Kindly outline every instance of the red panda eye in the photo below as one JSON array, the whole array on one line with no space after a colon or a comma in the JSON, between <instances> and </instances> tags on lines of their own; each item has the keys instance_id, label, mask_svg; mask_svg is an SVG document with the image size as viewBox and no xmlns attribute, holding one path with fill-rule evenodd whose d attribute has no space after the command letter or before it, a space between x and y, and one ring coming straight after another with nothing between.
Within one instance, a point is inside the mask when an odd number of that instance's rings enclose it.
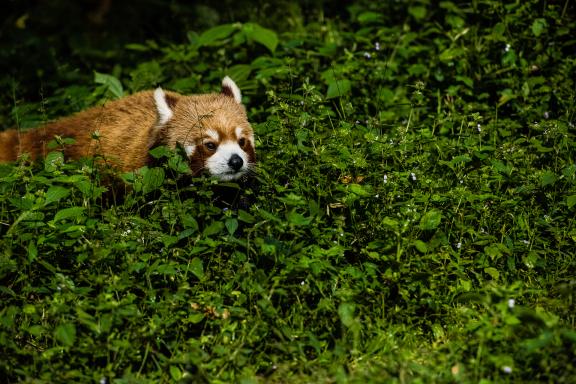
<instances>
[{"instance_id":1,"label":"red panda eye","mask_svg":"<svg viewBox=\"0 0 576 384\"><path fill-rule=\"evenodd\" d=\"M212 151L216 150L217 146L214 142L207 142L204 144L207 149L211 151Z\"/></svg>"},{"instance_id":2,"label":"red panda eye","mask_svg":"<svg viewBox=\"0 0 576 384\"><path fill-rule=\"evenodd\" d=\"M240 147L244 147L246 143L246 140L244 138L240 138L238 141L238 143Z\"/></svg>"}]
</instances>

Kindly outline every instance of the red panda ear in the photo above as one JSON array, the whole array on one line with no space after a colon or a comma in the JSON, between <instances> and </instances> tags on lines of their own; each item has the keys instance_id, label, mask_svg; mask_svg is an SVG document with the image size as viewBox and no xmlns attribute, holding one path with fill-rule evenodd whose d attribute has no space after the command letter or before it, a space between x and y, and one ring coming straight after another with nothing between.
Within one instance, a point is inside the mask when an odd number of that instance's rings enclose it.
<instances>
[{"instance_id":1,"label":"red panda ear","mask_svg":"<svg viewBox=\"0 0 576 384\"><path fill-rule=\"evenodd\" d=\"M230 77L226 76L222 81L222 94L227 95L225 96L233 97L235 101L239 104L241 104L242 100L241 99L241 92L239 88L236 84Z\"/></svg>"},{"instance_id":2,"label":"red panda ear","mask_svg":"<svg viewBox=\"0 0 576 384\"><path fill-rule=\"evenodd\" d=\"M177 102L177 98L166 94L159 86L154 92L154 99L157 112L158 116L158 124L163 125L171 119L173 115L173 109Z\"/></svg>"}]
</instances>

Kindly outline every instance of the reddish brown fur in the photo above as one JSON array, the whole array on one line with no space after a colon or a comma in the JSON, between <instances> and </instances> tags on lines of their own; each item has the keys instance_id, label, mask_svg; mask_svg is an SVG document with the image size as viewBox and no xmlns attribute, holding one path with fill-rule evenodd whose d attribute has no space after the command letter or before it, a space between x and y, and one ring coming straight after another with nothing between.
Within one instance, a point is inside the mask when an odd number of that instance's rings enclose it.
<instances>
[{"instance_id":1,"label":"reddish brown fur","mask_svg":"<svg viewBox=\"0 0 576 384\"><path fill-rule=\"evenodd\" d=\"M76 142L65 147L64 153L69 158L75 159L100 155L107 162L124 171L134 170L149 163L149 151L154 145L165 144L172 148L178 143L185 145L195 145L197 149L190 159L193 172L200 171L203 167L204 159L209 156L202 144L205 130L209 128L216 130L223 140L239 140L235 133L236 127L242 127L242 134L247 139L244 149L251 163L255 162L253 143L253 131L247 119L244 107L225 93L185 96L166 91L166 100L174 115L165 125L159 126L159 117L152 91L144 91L78 113L32 130L24 131L11 130L0 132L0 162L14 161L24 153L29 153L32 159L42 158L50 151L46 145L57 135L63 138L72 137ZM99 139L93 139L95 131Z\"/></svg>"},{"instance_id":2,"label":"reddish brown fur","mask_svg":"<svg viewBox=\"0 0 576 384\"><path fill-rule=\"evenodd\" d=\"M203 139L209 138L205 133L207 129L212 129L218 132L220 136L220 142L231 141L237 141L241 138L236 136L235 127L242 127L242 131L246 138L252 137L253 131L249 123L243 106L235 102L233 98L224 94L210 94L191 96L180 99L172 108L174 116L161 130L160 135L163 139L162 143L172 148L178 143L183 144L193 144L197 148L194 154L190 159L192 170L196 173L202 169L204 160L211 155L202 144ZM251 163L255 163L255 152L250 140L246 140L246 145L242 149L246 152ZM169 103L171 94L167 96Z\"/></svg>"}]
</instances>

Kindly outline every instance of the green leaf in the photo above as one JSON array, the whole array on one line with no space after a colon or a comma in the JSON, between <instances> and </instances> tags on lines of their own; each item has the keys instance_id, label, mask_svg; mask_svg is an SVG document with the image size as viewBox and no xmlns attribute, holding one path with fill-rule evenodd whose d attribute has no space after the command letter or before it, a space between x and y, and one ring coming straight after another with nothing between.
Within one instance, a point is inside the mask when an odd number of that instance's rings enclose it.
<instances>
[{"instance_id":1,"label":"green leaf","mask_svg":"<svg viewBox=\"0 0 576 384\"><path fill-rule=\"evenodd\" d=\"M190 265L190 270L198 279L202 279L204 276L203 261L196 257L191 260Z\"/></svg>"},{"instance_id":2,"label":"green leaf","mask_svg":"<svg viewBox=\"0 0 576 384\"><path fill-rule=\"evenodd\" d=\"M534 20L534 21L531 28L533 33L536 37L539 37L545 31L547 27L547 23L546 19L542 18L538 18Z\"/></svg>"},{"instance_id":3,"label":"green leaf","mask_svg":"<svg viewBox=\"0 0 576 384\"><path fill-rule=\"evenodd\" d=\"M440 211L434 209L432 210L427 212L421 219L419 225L421 230L431 230L436 229L439 225L441 221L442 217L442 215Z\"/></svg>"},{"instance_id":4,"label":"green leaf","mask_svg":"<svg viewBox=\"0 0 576 384\"><path fill-rule=\"evenodd\" d=\"M354 315L356 307L356 305L352 303L343 303L339 305L338 309L338 313L341 321L344 326L349 327L353 325L354 323Z\"/></svg>"},{"instance_id":5,"label":"green leaf","mask_svg":"<svg viewBox=\"0 0 576 384\"><path fill-rule=\"evenodd\" d=\"M464 55L465 53L464 49L457 47L453 47L455 48L449 48L445 50L440 54L439 59L444 62L452 61Z\"/></svg>"},{"instance_id":6,"label":"green leaf","mask_svg":"<svg viewBox=\"0 0 576 384\"><path fill-rule=\"evenodd\" d=\"M249 213L241 209L239 209L238 212L238 219L246 223L254 223L255 221L255 217Z\"/></svg>"},{"instance_id":7,"label":"green leaf","mask_svg":"<svg viewBox=\"0 0 576 384\"><path fill-rule=\"evenodd\" d=\"M421 253L424 254L428 251L428 248L426 243L420 240L418 240L414 241L414 243L415 248Z\"/></svg>"},{"instance_id":8,"label":"green leaf","mask_svg":"<svg viewBox=\"0 0 576 384\"><path fill-rule=\"evenodd\" d=\"M366 197L370 196L371 194L366 188L359 184L349 184L349 191L357 196Z\"/></svg>"},{"instance_id":9,"label":"green leaf","mask_svg":"<svg viewBox=\"0 0 576 384\"><path fill-rule=\"evenodd\" d=\"M34 241L31 241L28 246L27 248L28 260L31 261L32 261L37 258L38 254L38 251L36 245Z\"/></svg>"},{"instance_id":10,"label":"green leaf","mask_svg":"<svg viewBox=\"0 0 576 384\"><path fill-rule=\"evenodd\" d=\"M382 19L382 14L370 11L369 11L362 13L358 15L358 22L362 24L365 24L374 22L379 21Z\"/></svg>"},{"instance_id":11,"label":"green leaf","mask_svg":"<svg viewBox=\"0 0 576 384\"><path fill-rule=\"evenodd\" d=\"M155 267L155 272L162 275L172 276L176 275L177 271L175 266L172 264L160 264Z\"/></svg>"},{"instance_id":12,"label":"green leaf","mask_svg":"<svg viewBox=\"0 0 576 384\"><path fill-rule=\"evenodd\" d=\"M68 189L60 186L51 186L47 191L45 196L45 200L44 204L45 206L49 204L60 200L68 196L70 192Z\"/></svg>"},{"instance_id":13,"label":"green leaf","mask_svg":"<svg viewBox=\"0 0 576 384\"><path fill-rule=\"evenodd\" d=\"M200 46L204 46L219 42L228 37L235 31L238 30L236 26L232 24L226 24L217 26L207 30L200 35L196 43Z\"/></svg>"},{"instance_id":14,"label":"green leaf","mask_svg":"<svg viewBox=\"0 0 576 384\"><path fill-rule=\"evenodd\" d=\"M74 345L76 338L76 328L74 324L68 323L57 326L54 333L54 336L59 343L65 346L71 347L70 346Z\"/></svg>"},{"instance_id":15,"label":"green leaf","mask_svg":"<svg viewBox=\"0 0 576 384\"><path fill-rule=\"evenodd\" d=\"M143 52L150 51L151 49L150 47L145 45L134 43L130 44L126 44L125 47L126 49L131 50Z\"/></svg>"},{"instance_id":16,"label":"green leaf","mask_svg":"<svg viewBox=\"0 0 576 384\"><path fill-rule=\"evenodd\" d=\"M94 72L95 75L94 78L95 83L104 85L111 94L116 98L121 98L124 94L122 85L120 81L114 76L97 72Z\"/></svg>"},{"instance_id":17,"label":"green leaf","mask_svg":"<svg viewBox=\"0 0 576 384\"><path fill-rule=\"evenodd\" d=\"M182 223L185 228L188 228L197 231L199 228L198 222L196 220L191 214L186 214L181 217L181 219Z\"/></svg>"},{"instance_id":18,"label":"green leaf","mask_svg":"<svg viewBox=\"0 0 576 384\"><path fill-rule=\"evenodd\" d=\"M288 222L296 226L304 226L310 224L311 220L310 218L306 218L301 214L293 210L287 214L287 218Z\"/></svg>"},{"instance_id":19,"label":"green leaf","mask_svg":"<svg viewBox=\"0 0 576 384\"><path fill-rule=\"evenodd\" d=\"M245 82L249 77L253 69L251 65L242 64L238 64L229 68L226 72L230 77L234 79L237 84ZM242 90L246 89L243 83L242 85Z\"/></svg>"},{"instance_id":20,"label":"green leaf","mask_svg":"<svg viewBox=\"0 0 576 384\"><path fill-rule=\"evenodd\" d=\"M70 225L63 230L63 233L72 233L76 232L79 234L80 234L84 232L86 227L83 225Z\"/></svg>"},{"instance_id":21,"label":"green leaf","mask_svg":"<svg viewBox=\"0 0 576 384\"><path fill-rule=\"evenodd\" d=\"M158 83L164 82L165 77L162 66L155 60L152 61L145 62L138 64L137 68L129 72L130 78L130 88L134 90L143 90L148 89L154 87Z\"/></svg>"},{"instance_id":22,"label":"green leaf","mask_svg":"<svg viewBox=\"0 0 576 384\"><path fill-rule=\"evenodd\" d=\"M499 277L499 273L497 269L492 267L488 267L484 269L484 272L491 276L493 278L491 279L497 280Z\"/></svg>"},{"instance_id":23,"label":"green leaf","mask_svg":"<svg viewBox=\"0 0 576 384\"><path fill-rule=\"evenodd\" d=\"M416 20L420 20L426 17L427 11L425 7L423 6L412 6L408 8L408 10L409 14L413 16Z\"/></svg>"},{"instance_id":24,"label":"green leaf","mask_svg":"<svg viewBox=\"0 0 576 384\"><path fill-rule=\"evenodd\" d=\"M181 240L185 238L189 237L197 231L193 230L195 229L189 228L180 232L177 237L177 241Z\"/></svg>"},{"instance_id":25,"label":"green leaf","mask_svg":"<svg viewBox=\"0 0 576 384\"><path fill-rule=\"evenodd\" d=\"M334 80L328 84L327 97L328 99L333 98L340 97L349 94L351 90L351 81L344 79L340 80Z\"/></svg>"},{"instance_id":26,"label":"green leaf","mask_svg":"<svg viewBox=\"0 0 576 384\"><path fill-rule=\"evenodd\" d=\"M163 145L154 148L149 151L149 154L156 159L159 159L163 157L169 157L171 154L171 150L167 147Z\"/></svg>"},{"instance_id":27,"label":"green leaf","mask_svg":"<svg viewBox=\"0 0 576 384\"><path fill-rule=\"evenodd\" d=\"M169 369L170 373L171 376L173 380L178 381L182 379L182 375L183 376L181 371L177 366L171 365Z\"/></svg>"},{"instance_id":28,"label":"green leaf","mask_svg":"<svg viewBox=\"0 0 576 384\"><path fill-rule=\"evenodd\" d=\"M491 245L484 247L484 252L493 260L499 259L503 255L499 246L499 244L491 244Z\"/></svg>"},{"instance_id":29,"label":"green leaf","mask_svg":"<svg viewBox=\"0 0 576 384\"><path fill-rule=\"evenodd\" d=\"M57 151L52 151L54 152L49 152L44 160L44 169L48 172L54 172L58 170L64 163L64 156L62 153Z\"/></svg>"},{"instance_id":30,"label":"green leaf","mask_svg":"<svg viewBox=\"0 0 576 384\"><path fill-rule=\"evenodd\" d=\"M61 220L73 218L78 218L76 217L82 216L85 209L84 207L69 207L71 208L66 208L58 211L55 216L53 220L53 222L57 222Z\"/></svg>"},{"instance_id":31,"label":"green leaf","mask_svg":"<svg viewBox=\"0 0 576 384\"><path fill-rule=\"evenodd\" d=\"M278 44L278 38L275 32L269 29L263 27L255 23L246 23L242 26L242 30L245 34L247 38L263 45L273 54Z\"/></svg>"},{"instance_id":32,"label":"green leaf","mask_svg":"<svg viewBox=\"0 0 576 384\"><path fill-rule=\"evenodd\" d=\"M164 169L157 167L147 169L144 175L142 183L142 189L144 193L148 193L157 189L163 184L165 176Z\"/></svg>"},{"instance_id":33,"label":"green leaf","mask_svg":"<svg viewBox=\"0 0 576 384\"><path fill-rule=\"evenodd\" d=\"M203 232L203 236L207 237L216 234L220 233L224 226L223 222L218 221L214 221L216 222L212 222L209 226L205 228Z\"/></svg>"},{"instance_id":34,"label":"green leaf","mask_svg":"<svg viewBox=\"0 0 576 384\"><path fill-rule=\"evenodd\" d=\"M568 208L571 208L575 206L576 204L576 195L570 195L572 196L567 196L566 200Z\"/></svg>"},{"instance_id":35,"label":"green leaf","mask_svg":"<svg viewBox=\"0 0 576 384\"><path fill-rule=\"evenodd\" d=\"M540 179L540 183L542 187L543 187L554 184L557 180L558 178L554 172L547 170L541 175Z\"/></svg>"},{"instance_id":36,"label":"green leaf","mask_svg":"<svg viewBox=\"0 0 576 384\"><path fill-rule=\"evenodd\" d=\"M395 231L398 231L399 227L399 223L397 220L390 217L385 217L382 221L382 225L391 229Z\"/></svg>"},{"instance_id":37,"label":"green leaf","mask_svg":"<svg viewBox=\"0 0 576 384\"><path fill-rule=\"evenodd\" d=\"M168 162L168 166L173 170L180 174L186 174L190 172L190 168L188 164L182 157L178 155L174 155L169 158Z\"/></svg>"},{"instance_id":38,"label":"green leaf","mask_svg":"<svg viewBox=\"0 0 576 384\"><path fill-rule=\"evenodd\" d=\"M227 229L229 234L232 235L234 234L238 227L238 220L235 218L227 218L225 222L225 226Z\"/></svg>"}]
</instances>

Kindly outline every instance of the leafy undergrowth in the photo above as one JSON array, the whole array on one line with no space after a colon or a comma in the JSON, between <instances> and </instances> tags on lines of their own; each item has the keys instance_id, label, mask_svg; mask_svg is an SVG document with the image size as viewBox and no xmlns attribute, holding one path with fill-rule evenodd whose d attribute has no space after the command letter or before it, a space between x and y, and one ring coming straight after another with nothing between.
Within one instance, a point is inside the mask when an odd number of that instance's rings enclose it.
<instances>
[{"instance_id":1,"label":"leafy undergrowth","mask_svg":"<svg viewBox=\"0 0 576 384\"><path fill-rule=\"evenodd\" d=\"M67 162L55 151L44 162L3 165L0 169L0 371L5 382L72 383L240 382L244 383L393 382L571 382L576 375L575 287L576 250L576 74L574 4L474 2L461 8L450 2L417 1L410 5L349 5L347 18L320 18L290 32L277 33L252 22L226 24L188 35L188 41L161 47L153 41L126 46L138 65L109 65L109 74L97 73L94 85L86 74L82 83L60 89L43 101L3 105L3 112L22 127L157 84L186 93L215 89L223 73L232 76L242 89L257 136L258 171L252 183L221 185L205 177L191 179L181 172L179 154L157 149L158 165L120 179L93 161Z\"/></svg>"}]
</instances>

